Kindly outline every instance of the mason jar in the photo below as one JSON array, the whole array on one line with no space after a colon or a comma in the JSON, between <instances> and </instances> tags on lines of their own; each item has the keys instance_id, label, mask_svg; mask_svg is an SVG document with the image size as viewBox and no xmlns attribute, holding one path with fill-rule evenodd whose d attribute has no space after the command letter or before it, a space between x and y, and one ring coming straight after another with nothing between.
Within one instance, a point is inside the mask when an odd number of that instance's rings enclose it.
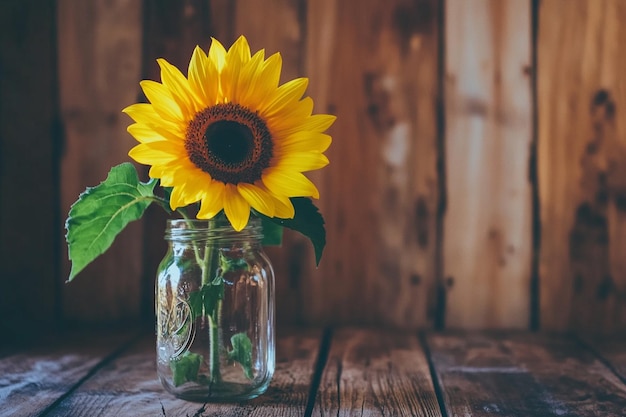
<instances>
[{"instance_id":1,"label":"mason jar","mask_svg":"<svg viewBox=\"0 0 626 417\"><path fill-rule=\"evenodd\" d=\"M259 218L251 218L247 226L239 233L234 230L225 218L214 220L195 220L181 219L168 221L165 235L169 248L158 269L156 285L157 347L157 369L159 378L166 390L182 399L205 402L234 401L254 398L266 390L273 375L275 364L274 301L274 274L271 264L262 247L262 228Z\"/></svg>"}]
</instances>

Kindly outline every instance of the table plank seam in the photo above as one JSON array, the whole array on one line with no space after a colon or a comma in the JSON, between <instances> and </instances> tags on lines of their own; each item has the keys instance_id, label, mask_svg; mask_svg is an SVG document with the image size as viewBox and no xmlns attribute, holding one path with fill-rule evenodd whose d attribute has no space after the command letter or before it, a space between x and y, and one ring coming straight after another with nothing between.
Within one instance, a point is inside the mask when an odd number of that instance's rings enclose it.
<instances>
[{"instance_id":1,"label":"table plank seam","mask_svg":"<svg viewBox=\"0 0 626 417\"><path fill-rule=\"evenodd\" d=\"M326 327L323 332L321 337L316 360L314 366L310 384L309 392L305 408L304 417L311 417L314 409L315 404L322 378L323 373L327 363L334 331L332 327Z\"/></svg>"},{"instance_id":2,"label":"table plank seam","mask_svg":"<svg viewBox=\"0 0 626 417\"><path fill-rule=\"evenodd\" d=\"M143 335L139 335L133 337L119 345L120 346L114 350L100 361L64 393L58 398L44 409L39 415L39 417L44 417L54 410L55 408L71 395L83 384L99 372L104 367L115 360L117 358L123 353L140 341Z\"/></svg>"},{"instance_id":3,"label":"table plank seam","mask_svg":"<svg viewBox=\"0 0 626 417\"><path fill-rule=\"evenodd\" d=\"M341 385L341 381L343 370L343 363L341 359L337 359L337 372L335 382L335 384L337 392L337 411L338 409L337 417L339 417L339 415L342 405L342 398L341 391L342 387ZM362 405L363 407L363 402ZM363 409L362 407L361 410Z\"/></svg>"},{"instance_id":4,"label":"table plank seam","mask_svg":"<svg viewBox=\"0 0 626 417\"><path fill-rule=\"evenodd\" d=\"M439 407L440 412L442 417L448 417L444 395L443 391L442 386L438 377L437 371L425 333L419 330L418 334L418 338L427 360L431 379Z\"/></svg>"},{"instance_id":5,"label":"table plank seam","mask_svg":"<svg viewBox=\"0 0 626 417\"><path fill-rule=\"evenodd\" d=\"M599 361L606 367L626 386L626 376L623 376L608 358L607 358L598 350L594 346L575 334L573 338L575 342L579 344L582 348L587 350Z\"/></svg>"}]
</instances>

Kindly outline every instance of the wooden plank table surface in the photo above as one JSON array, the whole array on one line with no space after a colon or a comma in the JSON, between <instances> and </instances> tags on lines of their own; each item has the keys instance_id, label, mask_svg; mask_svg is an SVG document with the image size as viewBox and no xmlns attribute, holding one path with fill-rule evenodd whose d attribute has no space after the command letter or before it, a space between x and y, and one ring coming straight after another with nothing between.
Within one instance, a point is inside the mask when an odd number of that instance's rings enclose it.
<instances>
[{"instance_id":1,"label":"wooden plank table surface","mask_svg":"<svg viewBox=\"0 0 626 417\"><path fill-rule=\"evenodd\" d=\"M180 400L165 392L156 378L154 336L149 333L136 331L85 333L66 335L31 348L5 349L6 354L0 358L0 416L63 416L108 417L140 416L177 417L240 416L532 416L626 416L626 338L594 340L527 332L462 332L430 333L406 332L369 328L339 328L335 329L297 329L279 331L277 342L277 365L274 378L266 394L254 400L239 403L205 404Z\"/></svg>"}]
</instances>

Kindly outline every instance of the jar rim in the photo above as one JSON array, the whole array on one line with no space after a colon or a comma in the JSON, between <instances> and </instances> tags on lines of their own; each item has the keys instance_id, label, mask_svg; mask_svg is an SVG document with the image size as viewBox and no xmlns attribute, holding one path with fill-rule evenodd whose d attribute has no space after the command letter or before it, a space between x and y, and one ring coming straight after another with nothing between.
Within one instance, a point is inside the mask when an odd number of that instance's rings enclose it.
<instances>
[{"instance_id":1,"label":"jar rim","mask_svg":"<svg viewBox=\"0 0 626 417\"><path fill-rule=\"evenodd\" d=\"M205 219L167 219L165 235L165 239L173 241L206 240L218 240L263 239L261 218L250 217L247 225L238 233L224 216L219 218Z\"/></svg>"},{"instance_id":2,"label":"jar rim","mask_svg":"<svg viewBox=\"0 0 626 417\"><path fill-rule=\"evenodd\" d=\"M196 225L200 226L203 225L218 227L222 227L227 226L232 228L231 224L227 218L219 216L221 217L214 217L210 219L200 219L196 218L190 219L179 218L173 219L167 219L167 224L172 226L187 225ZM248 223L244 229L250 228L261 225L261 218L250 216Z\"/></svg>"}]
</instances>

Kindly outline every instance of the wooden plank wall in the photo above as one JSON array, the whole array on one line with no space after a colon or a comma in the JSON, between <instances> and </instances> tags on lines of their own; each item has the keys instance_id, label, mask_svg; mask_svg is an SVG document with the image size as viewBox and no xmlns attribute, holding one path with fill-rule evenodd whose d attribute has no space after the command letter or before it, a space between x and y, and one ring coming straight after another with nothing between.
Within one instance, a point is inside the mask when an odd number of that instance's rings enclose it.
<instances>
[{"instance_id":1,"label":"wooden plank wall","mask_svg":"<svg viewBox=\"0 0 626 417\"><path fill-rule=\"evenodd\" d=\"M164 215L154 210L123 234L110 252L68 286L61 284L68 272L61 226L70 204L85 187L103 181L110 166L125 161L133 140L124 130L131 121L119 112L126 105L143 99L138 84L141 79L159 79L156 58L163 57L185 70L195 44L207 48L213 35L228 46L242 33L249 38L253 51L265 47L267 55L280 50L283 57L282 81L307 75L316 112L335 113L339 118L330 131L335 141L328 152L332 164L313 175L322 195L318 203L327 221L328 245L322 264L316 270L307 240L288 232L283 248L269 248L277 274L277 318L281 324L374 324L398 327L529 328L531 320L545 329L602 332L626 331L626 121L626 60L619 47L626 43L626 2L618 0L365 0L358 3L338 0L185 0L177 2L118 0L55 0L38 9L35 0L2 2L2 45L0 66L1 192L2 285L14 287L14 293L0 291L1 313L17 323L60 313L68 321L108 322L152 317L154 271L163 253ZM47 236L34 240L37 262L26 248L25 236ZM25 226L14 220L21 212L38 220ZM33 119L23 118L20 105L35 113ZM17 172L20 166L37 166L30 173ZM34 202L31 188L43 194ZM60 137L55 129L56 121L64 128ZM34 209L39 201L47 210Z\"/></svg>"},{"instance_id":2,"label":"wooden plank wall","mask_svg":"<svg viewBox=\"0 0 626 417\"><path fill-rule=\"evenodd\" d=\"M540 263L541 320L544 327L551 329L581 328L607 332L626 328L626 62L626 58L619 45L626 43L626 3L620 0L587 1L583 0L563 1L542 1L540 9L538 53L538 151L539 197L542 221Z\"/></svg>"},{"instance_id":3,"label":"wooden plank wall","mask_svg":"<svg viewBox=\"0 0 626 417\"><path fill-rule=\"evenodd\" d=\"M56 62L56 43L54 14L55 10L51 2L40 3L34 0L0 2L0 266L0 341L17 342L9 335L18 335L20 340L25 340L54 323L59 316L59 294L61 285L58 279L59 255L57 240L61 230L58 191L58 157L60 141L57 107ZM32 326L22 326L27 322Z\"/></svg>"},{"instance_id":4,"label":"wooden plank wall","mask_svg":"<svg viewBox=\"0 0 626 417\"><path fill-rule=\"evenodd\" d=\"M445 145L447 208L444 219L443 252L443 268L447 286L446 322L449 326L466 328L501 327L525 328L529 325L532 230L532 197L528 171L532 136L531 69L531 9L528 2L516 0L489 1L479 0L448 0L446 9L445 90Z\"/></svg>"},{"instance_id":5,"label":"wooden plank wall","mask_svg":"<svg viewBox=\"0 0 626 417\"><path fill-rule=\"evenodd\" d=\"M437 170L437 132L439 3L434 1L361 1L358 6L348 2L336 1L322 5L311 1L312 12L307 22L309 39L323 38L324 34L335 39L308 51L313 92L324 99L317 111L335 113L340 117L332 129L334 141L328 153L331 164L320 176L321 208L326 217L329 233L326 256L318 270L311 273L304 286L306 317L315 322L371 323L413 327L432 323L434 310L437 218L440 185ZM317 54L322 54L323 66L318 63Z\"/></svg>"},{"instance_id":6,"label":"wooden plank wall","mask_svg":"<svg viewBox=\"0 0 626 417\"><path fill-rule=\"evenodd\" d=\"M142 28L141 2L122 0L111 1L99 0L94 1L58 0L58 61L61 122L64 128L64 150L61 162L61 211L65 215L79 194L88 186L94 186L105 179L110 167L128 160L127 153L134 141L127 133L128 119L119 111L137 100L137 81L141 76ZM110 321L139 316L140 305L137 301L141 290L142 250L141 222L132 224L125 230L111 250L87 268L81 279L63 287L63 311L66 318L79 321ZM66 261L63 265L62 276L68 277L70 264Z\"/></svg>"}]
</instances>

